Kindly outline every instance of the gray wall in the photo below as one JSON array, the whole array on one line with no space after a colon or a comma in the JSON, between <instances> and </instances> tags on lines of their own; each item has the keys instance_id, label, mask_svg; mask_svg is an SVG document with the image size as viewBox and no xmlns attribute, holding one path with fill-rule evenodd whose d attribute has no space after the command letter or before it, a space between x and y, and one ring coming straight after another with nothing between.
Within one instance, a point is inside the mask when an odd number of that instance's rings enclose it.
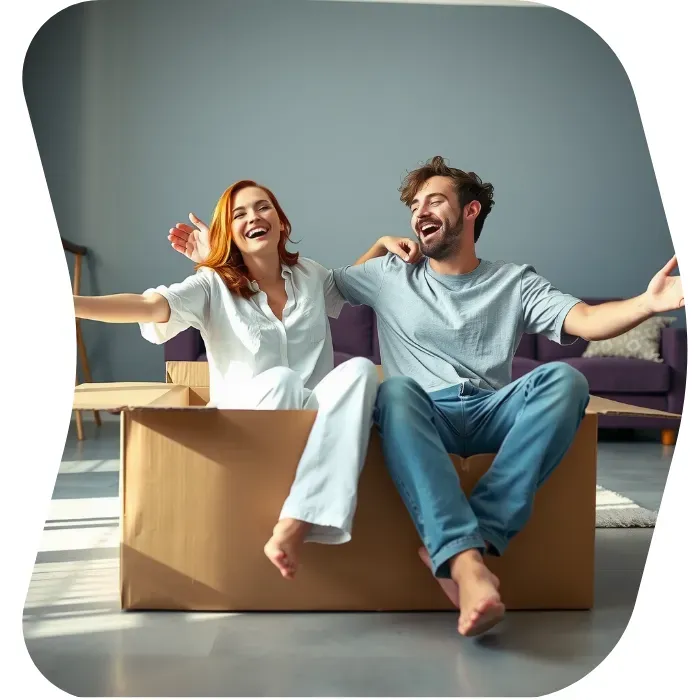
<instances>
[{"instance_id":1,"label":"gray wall","mask_svg":"<svg viewBox=\"0 0 700 700\"><path fill-rule=\"evenodd\" d=\"M85 295L141 291L156 284L177 282L191 272L191 263L168 247L167 229L191 210L208 219L219 194L234 181L247 176L267 183L277 194L291 219L299 251L329 267L350 263L381 234L408 234L408 214L397 198L402 174L436 153L494 183L496 204L477 250L482 257L530 263L562 289L579 296L630 296L643 292L651 276L673 255L672 245L634 96L625 72L610 49L593 31L562 12L547 8L474 7L263 0L100 0L70 7L48 21L34 39L25 61L25 92L61 235L91 248L91 259L83 288ZM138 327L83 322L95 381L162 379L164 350L141 339Z\"/></svg>"}]
</instances>

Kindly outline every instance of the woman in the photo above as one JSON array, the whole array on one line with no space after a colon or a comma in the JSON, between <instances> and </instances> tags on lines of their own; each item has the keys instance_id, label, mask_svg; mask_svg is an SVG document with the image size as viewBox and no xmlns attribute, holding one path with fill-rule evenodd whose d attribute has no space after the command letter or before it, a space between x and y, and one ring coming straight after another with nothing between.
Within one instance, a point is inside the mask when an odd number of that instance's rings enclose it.
<instances>
[{"instance_id":1,"label":"woman","mask_svg":"<svg viewBox=\"0 0 700 700\"><path fill-rule=\"evenodd\" d=\"M215 206L205 258L196 264L195 273L180 283L149 289L142 294L121 294L98 297L74 296L76 317L115 323L139 322L143 338L160 345L190 326L200 331L206 347L210 374L210 405L231 409L317 409L317 416L300 461L292 487L264 552L285 578L292 579L297 569L299 546L305 541L339 544L350 540L359 476L365 460L378 382L376 367L367 358L354 358L333 369L333 352L327 315L337 317L345 302L332 281L332 275L318 263L287 251L292 226L271 190L245 179L227 188ZM409 260L418 254L414 241L384 237L358 263L390 250Z\"/></svg>"}]
</instances>

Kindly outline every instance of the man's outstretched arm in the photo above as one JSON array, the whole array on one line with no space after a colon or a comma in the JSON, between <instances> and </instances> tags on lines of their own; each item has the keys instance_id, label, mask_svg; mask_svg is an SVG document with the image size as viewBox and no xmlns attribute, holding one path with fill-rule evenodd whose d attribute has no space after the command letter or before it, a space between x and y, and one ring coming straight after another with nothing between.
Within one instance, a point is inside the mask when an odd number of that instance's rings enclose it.
<instances>
[{"instance_id":1,"label":"man's outstretched arm","mask_svg":"<svg viewBox=\"0 0 700 700\"><path fill-rule=\"evenodd\" d=\"M625 300L608 302L598 305L588 305L582 302L574 306L565 319L563 329L567 334L580 337L590 341L609 339L620 335L630 330L657 313L663 313L684 307L684 299L681 277L670 275L677 266L677 260L675 255L651 280L646 291L641 295Z\"/></svg>"}]
</instances>

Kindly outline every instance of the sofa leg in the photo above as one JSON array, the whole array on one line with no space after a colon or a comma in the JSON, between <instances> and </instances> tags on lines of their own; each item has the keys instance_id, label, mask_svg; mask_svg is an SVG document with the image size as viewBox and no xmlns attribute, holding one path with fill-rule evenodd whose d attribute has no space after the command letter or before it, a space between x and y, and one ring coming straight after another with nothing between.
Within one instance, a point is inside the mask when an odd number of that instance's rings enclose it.
<instances>
[{"instance_id":1,"label":"sofa leg","mask_svg":"<svg viewBox=\"0 0 700 700\"><path fill-rule=\"evenodd\" d=\"M661 433L661 441L663 445L675 445L677 437L677 431L672 429L663 429Z\"/></svg>"}]
</instances>

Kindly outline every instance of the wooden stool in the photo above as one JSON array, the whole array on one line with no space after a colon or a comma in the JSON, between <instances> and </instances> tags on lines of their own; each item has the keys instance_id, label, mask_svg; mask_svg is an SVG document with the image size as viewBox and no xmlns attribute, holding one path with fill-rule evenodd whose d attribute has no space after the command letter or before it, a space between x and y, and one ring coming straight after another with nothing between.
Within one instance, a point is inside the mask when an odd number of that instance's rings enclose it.
<instances>
[{"instance_id":1,"label":"wooden stool","mask_svg":"<svg viewBox=\"0 0 700 700\"><path fill-rule=\"evenodd\" d=\"M83 256L87 255L87 248L70 242L65 239L61 238L64 250L72 253L75 257L73 283L73 294L77 296L80 295L81 266ZM76 318L76 331L78 355L84 376L86 382L91 383L92 379L87 356L80 325L80 319ZM76 410L76 423L78 440L84 440L84 431L81 412ZM101 419L98 411L93 411L96 425L101 427ZM80 383L76 369L76 385Z\"/></svg>"}]
</instances>

